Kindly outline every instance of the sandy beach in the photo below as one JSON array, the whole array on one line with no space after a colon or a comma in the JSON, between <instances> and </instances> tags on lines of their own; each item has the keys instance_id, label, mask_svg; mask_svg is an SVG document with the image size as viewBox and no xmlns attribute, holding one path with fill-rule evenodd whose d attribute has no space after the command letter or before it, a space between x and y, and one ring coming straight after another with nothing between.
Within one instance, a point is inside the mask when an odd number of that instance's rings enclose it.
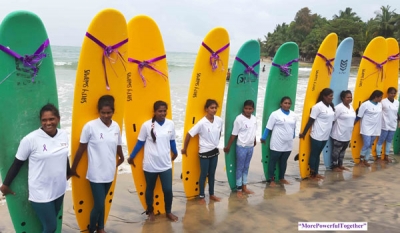
<instances>
[{"instance_id":1,"label":"sandy beach","mask_svg":"<svg viewBox=\"0 0 400 233\"><path fill-rule=\"evenodd\" d=\"M267 185L264 178L261 163L261 146L257 145L250 167L248 187L256 193L239 200L234 192L230 192L224 168L224 155L220 154L216 178L216 195L223 198L221 202L209 202L206 195L207 205L199 205L197 200L186 200L180 178L181 170L181 164L177 163L175 167L173 186L174 194L173 213L179 217L179 222L169 222L164 215L157 216L154 222L147 221L137 195L131 174L119 174L117 181L115 195L106 228L107 233L128 232L216 232L220 233L229 232L298 232L298 222L368 222L368 232L397 232L400 225L400 202L398 194L400 190L400 184L399 180L400 168L396 162L389 164L374 163L368 168L353 165L349 149L346 156L345 165L349 170L342 173L327 171L321 163L321 174L326 176L324 180L319 182L306 180L301 181L299 177L298 162L292 161L297 151L293 151L288 162L287 179L291 184L272 188ZM70 190L65 194L63 233L79 232L73 210ZM0 206L0 233L14 232L6 204ZM392 156L395 160L399 160L399 156Z\"/></svg>"}]
</instances>

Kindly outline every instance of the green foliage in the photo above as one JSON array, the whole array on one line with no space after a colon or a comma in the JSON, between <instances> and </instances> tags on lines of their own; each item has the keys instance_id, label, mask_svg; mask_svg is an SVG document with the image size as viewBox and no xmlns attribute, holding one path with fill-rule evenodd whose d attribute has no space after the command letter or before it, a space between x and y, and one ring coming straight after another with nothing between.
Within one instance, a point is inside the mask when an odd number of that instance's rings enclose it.
<instances>
[{"instance_id":1,"label":"green foliage","mask_svg":"<svg viewBox=\"0 0 400 233\"><path fill-rule=\"evenodd\" d=\"M400 15L396 13L396 9L392 10L390 6L383 6L375 12L375 17L364 23L354 10L348 7L344 10L340 10L337 14L333 15L332 19L328 20L315 13L313 15L310 9L306 7L299 10L296 14L293 21L289 24L283 23L277 25L272 33L270 31L264 38L264 40L260 39L261 53L265 56L274 56L280 45L288 41L294 41L299 45L301 58L306 59L312 59L316 54L319 47L323 40L329 33L334 32L338 35L340 41L348 37L352 37L355 41L354 50L354 56L361 56L368 43L376 36L393 37L400 41Z\"/></svg>"}]
</instances>

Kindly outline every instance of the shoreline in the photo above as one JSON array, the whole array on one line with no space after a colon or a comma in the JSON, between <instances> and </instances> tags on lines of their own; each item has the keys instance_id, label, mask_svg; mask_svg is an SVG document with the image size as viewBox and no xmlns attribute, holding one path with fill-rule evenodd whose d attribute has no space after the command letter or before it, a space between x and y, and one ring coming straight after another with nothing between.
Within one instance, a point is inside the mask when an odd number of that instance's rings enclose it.
<instances>
[{"instance_id":1,"label":"shoreline","mask_svg":"<svg viewBox=\"0 0 400 233\"><path fill-rule=\"evenodd\" d=\"M350 171L339 172L326 171L324 165L320 165L321 172L326 178L322 181L301 180L299 175L298 162L293 161L297 148L293 150L288 160L288 167L285 178L292 184L270 188L265 181L261 162L261 148L258 142L251 162L248 179L248 187L256 193L243 199L238 199L235 192L230 191L225 171L224 153L220 153L216 175L215 194L223 198L221 202L210 202L206 194L207 205L199 205L197 200L186 200L182 183L180 179L181 169L180 163L175 164L173 180L173 188L174 198L172 212L180 218L178 222L169 222L165 215L157 216L155 222L146 222L146 216L142 215L143 209L138 198L131 174L118 174L115 195L105 230L109 232L216 232L243 232L258 231L265 232L265 228L272 232L292 232L297 231L298 222L368 222L368 230L372 232L397 232L397 228L400 224L400 204L396 194L400 192L400 184L398 180L400 169L397 163L389 164L372 163L370 168L355 166L351 161L350 149L347 151L344 164ZM70 233L78 231L71 198L71 191L67 191L64 199L63 232ZM0 233L14 232L8 213L7 205L0 205L0 213L3 217L0 226ZM392 156L395 160L399 160L400 156ZM298 145L297 137L294 145Z\"/></svg>"}]
</instances>

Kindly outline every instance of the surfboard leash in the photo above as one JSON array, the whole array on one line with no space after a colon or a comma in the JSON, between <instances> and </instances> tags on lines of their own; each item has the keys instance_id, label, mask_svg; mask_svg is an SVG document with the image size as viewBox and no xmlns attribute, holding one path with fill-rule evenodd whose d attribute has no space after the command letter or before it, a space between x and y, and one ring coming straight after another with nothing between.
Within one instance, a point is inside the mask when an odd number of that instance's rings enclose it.
<instances>
[{"instance_id":1,"label":"surfboard leash","mask_svg":"<svg viewBox=\"0 0 400 233\"><path fill-rule=\"evenodd\" d=\"M295 59L294 59L285 64L281 65L280 65L276 63L272 62L272 65L279 68L282 74L283 73L286 77L291 76L291 70L290 68L292 64L299 61L299 58Z\"/></svg>"},{"instance_id":2,"label":"surfboard leash","mask_svg":"<svg viewBox=\"0 0 400 233\"><path fill-rule=\"evenodd\" d=\"M145 77L142 72L144 68L148 68L154 71L162 76L166 79L168 79L168 76L153 66L155 66L155 64L154 63L158 61L166 58L166 55L163 55L158 57L146 60L141 61L136 59L130 58L128 58L128 62L130 62L134 63L138 65L138 72L144 84L144 86L145 88L147 83Z\"/></svg>"},{"instance_id":3,"label":"surfboard leash","mask_svg":"<svg viewBox=\"0 0 400 233\"><path fill-rule=\"evenodd\" d=\"M126 68L124 63L125 61L123 58L122 54L117 49L128 42L128 38L116 44L109 46L107 46L94 36L92 35L88 32L86 32L86 37L87 37L94 42L103 49L102 63L105 77L106 87L107 90L110 90L110 86L109 86L107 73L105 60L107 59L110 63L110 65L115 75L118 76L115 71L112 65L113 64L114 64L119 60L121 60L123 66L126 72ZM116 53L117 54L117 58L115 59L111 57L112 53Z\"/></svg>"},{"instance_id":4,"label":"surfboard leash","mask_svg":"<svg viewBox=\"0 0 400 233\"><path fill-rule=\"evenodd\" d=\"M39 71L39 68L42 62L42 58L43 59L48 56L45 52L45 50L49 45L49 39L46 39L32 55L26 55L22 56L17 53L9 48L2 45L0 45L0 50L22 62L23 66L28 69L24 71L26 71L31 74L32 78L32 82L34 82L37 75ZM2 80L1 79L0 84L2 83L8 78L16 71L13 71Z\"/></svg>"},{"instance_id":5,"label":"surfboard leash","mask_svg":"<svg viewBox=\"0 0 400 233\"><path fill-rule=\"evenodd\" d=\"M210 63L212 67L212 71L215 71L218 67L218 63L221 63L222 68L220 69L224 70L224 65L218 54L219 54L229 47L230 45L230 43L227 44L215 52L206 44L203 42L202 41L202 46L205 48L211 53L210 58Z\"/></svg>"},{"instance_id":6,"label":"surfboard leash","mask_svg":"<svg viewBox=\"0 0 400 233\"><path fill-rule=\"evenodd\" d=\"M236 60L242 64L245 68L244 73L249 75L252 74L256 77L258 78L258 74L259 73L255 72L254 68L258 65L260 64L260 60L259 60L251 66L250 66L240 58L239 57L235 57L235 61Z\"/></svg>"}]
</instances>

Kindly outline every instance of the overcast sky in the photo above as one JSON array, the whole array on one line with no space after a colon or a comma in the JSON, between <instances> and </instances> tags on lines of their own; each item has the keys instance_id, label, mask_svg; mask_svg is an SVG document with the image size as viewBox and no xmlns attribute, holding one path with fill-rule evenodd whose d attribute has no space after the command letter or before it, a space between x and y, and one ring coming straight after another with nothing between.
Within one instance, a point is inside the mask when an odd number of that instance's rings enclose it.
<instances>
[{"instance_id":1,"label":"overcast sky","mask_svg":"<svg viewBox=\"0 0 400 233\"><path fill-rule=\"evenodd\" d=\"M83 37L90 22L97 12L105 8L115 8L123 13L127 21L139 14L145 14L153 18L158 24L164 39L166 50L176 52L197 52L202 40L209 30L217 26L225 27L229 33L231 41L231 53L235 53L245 41L252 39L263 38L268 32L272 32L277 24L292 22L297 11L304 7L310 8L313 13L317 13L329 19L340 10L350 7L365 21L375 16L374 12L378 10L383 5L389 5L400 14L400 0L385 0L381 1L371 0L340 0L336 1L328 0L213 0L88 0L67 0L63 1L55 0L0 0L0 17L1 21L9 13L16 10L26 10L34 12L43 20L52 44L57 45L81 46Z\"/></svg>"}]
</instances>

